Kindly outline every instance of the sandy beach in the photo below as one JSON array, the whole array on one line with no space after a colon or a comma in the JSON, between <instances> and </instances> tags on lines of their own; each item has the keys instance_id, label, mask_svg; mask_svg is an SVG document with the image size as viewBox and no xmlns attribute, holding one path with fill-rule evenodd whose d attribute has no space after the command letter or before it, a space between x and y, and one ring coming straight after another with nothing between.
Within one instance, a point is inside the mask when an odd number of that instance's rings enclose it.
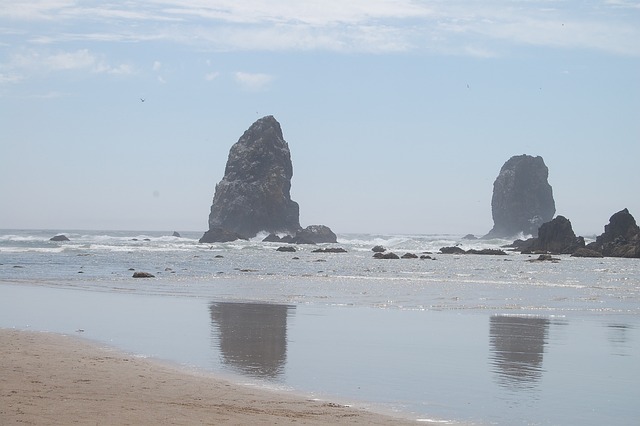
<instances>
[{"instance_id":1,"label":"sandy beach","mask_svg":"<svg viewBox=\"0 0 640 426\"><path fill-rule=\"evenodd\" d=\"M2 424L37 424L57 425L80 424L104 425L149 424L270 424L358 424L379 425L416 424L412 421L395 418L326 401L309 400L301 396L238 385L208 375L181 369L157 361L133 357L79 338L49 333L0 329L0 419Z\"/></svg>"}]
</instances>

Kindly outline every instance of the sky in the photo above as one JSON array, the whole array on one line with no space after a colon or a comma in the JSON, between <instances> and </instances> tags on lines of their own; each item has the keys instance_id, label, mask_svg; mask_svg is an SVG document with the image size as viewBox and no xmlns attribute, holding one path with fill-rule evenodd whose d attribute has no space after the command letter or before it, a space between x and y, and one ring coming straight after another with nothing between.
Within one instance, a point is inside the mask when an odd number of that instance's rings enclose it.
<instances>
[{"instance_id":1,"label":"sky","mask_svg":"<svg viewBox=\"0 0 640 426\"><path fill-rule=\"evenodd\" d=\"M481 1L433 0L152 0L146 1L0 0L0 229L205 231L216 183L222 179L229 149L256 119L272 114L280 123L291 151L294 173L290 195L300 206L300 225L325 224L338 233L484 234L492 228L491 201L493 183L502 165L513 155L541 155L548 168L558 214L569 218L577 235L601 234L611 215L626 207L640 222L640 0L495 0Z\"/></svg>"}]
</instances>

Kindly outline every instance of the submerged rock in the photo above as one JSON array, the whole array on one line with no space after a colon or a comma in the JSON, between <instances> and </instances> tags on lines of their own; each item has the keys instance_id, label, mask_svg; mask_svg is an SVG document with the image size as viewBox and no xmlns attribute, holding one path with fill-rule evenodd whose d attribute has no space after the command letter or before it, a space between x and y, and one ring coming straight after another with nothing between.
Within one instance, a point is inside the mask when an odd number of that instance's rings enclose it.
<instances>
[{"instance_id":1,"label":"submerged rock","mask_svg":"<svg viewBox=\"0 0 640 426\"><path fill-rule=\"evenodd\" d=\"M537 257L539 258L527 260L530 262L540 262L549 261L555 263L559 262L561 260L558 258L551 257L553 256L549 254L542 254Z\"/></svg>"},{"instance_id":2,"label":"submerged rock","mask_svg":"<svg viewBox=\"0 0 640 426\"><path fill-rule=\"evenodd\" d=\"M600 252L586 248L580 248L571 254L572 257L577 257L596 258L600 258L605 257Z\"/></svg>"},{"instance_id":3,"label":"submerged rock","mask_svg":"<svg viewBox=\"0 0 640 426\"><path fill-rule=\"evenodd\" d=\"M401 256L402 259L416 259L419 257L416 254L408 252Z\"/></svg>"},{"instance_id":4,"label":"submerged rock","mask_svg":"<svg viewBox=\"0 0 640 426\"><path fill-rule=\"evenodd\" d=\"M145 272L134 272L133 277L134 278L155 278L155 276L153 274Z\"/></svg>"},{"instance_id":5,"label":"submerged rock","mask_svg":"<svg viewBox=\"0 0 640 426\"><path fill-rule=\"evenodd\" d=\"M58 242L63 241L70 241L70 239L64 235L57 235L51 238L50 237L50 241Z\"/></svg>"},{"instance_id":6,"label":"submerged rock","mask_svg":"<svg viewBox=\"0 0 640 426\"><path fill-rule=\"evenodd\" d=\"M377 245L372 248L373 253L374 252L377 253L381 253L387 251L385 250L387 249L380 245Z\"/></svg>"},{"instance_id":7,"label":"submerged rock","mask_svg":"<svg viewBox=\"0 0 640 426\"><path fill-rule=\"evenodd\" d=\"M249 238L262 231L273 233L285 233L293 235L300 230L299 217L299 205L290 198L291 179L294 174L288 144L284 139L280 125L273 116L266 116L256 121L230 149L223 179L217 184L209 217L209 231L201 238L200 242L218 242L211 239L212 235L210 231L217 228Z\"/></svg>"},{"instance_id":8,"label":"submerged rock","mask_svg":"<svg viewBox=\"0 0 640 426\"><path fill-rule=\"evenodd\" d=\"M513 156L503 165L494 183L492 200L491 204L494 226L484 238L504 238L521 234L537 236L539 227L552 219L555 213L555 205L551 186L548 182L548 169L541 156L534 157L527 155Z\"/></svg>"},{"instance_id":9,"label":"submerged rock","mask_svg":"<svg viewBox=\"0 0 640 426\"><path fill-rule=\"evenodd\" d=\"M494 249L487 248L483 249L470 249L466 251L466 254L485 255L507 255L507 253L502 250L498 249Z\"/></svg>"},{"instance_id":10,"label":"submerged rock","mask_svg":"<svg viewBox=\"0 0 640 426\"><path fill-rule=\"evenodd\" d=\"M443 247L439 250L443 254L464 254L487 255L507 255L507 253L502 250L498 249L492 249L488 248L482 249L473 249L465 250L457 246L450 247Z\"/></svg>"},{"instance_id":11,"label":"submerged rock","mask_svg":"<svg viewBox=\"0 0 640 426\"><path fill-rule=\"evenodd\" d=\"M396 254L392 252L383 253L379 252L376 252L373 257L377 259L400 259L400 257Z\"/></svg>"},{"instance_id":12,"label":"submerged rock","mask_svg":"<svg viewBox=\"0 0 640 426\"><path fill-rule=\"evenodd\" d=\"M313 250L312 253L347 253L347 250L343 249L345 248L338 247L336 248L321 248Z\"/></svg>"}]
</instances>

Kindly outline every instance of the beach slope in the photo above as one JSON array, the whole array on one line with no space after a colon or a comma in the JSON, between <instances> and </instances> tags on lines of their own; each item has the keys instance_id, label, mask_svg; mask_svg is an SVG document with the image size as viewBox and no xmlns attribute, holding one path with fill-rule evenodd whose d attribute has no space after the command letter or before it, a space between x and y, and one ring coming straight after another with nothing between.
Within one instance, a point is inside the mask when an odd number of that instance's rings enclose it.
<instances>
[{"instance_id":1,"label":"beach slope","mask_svg":"<svg viewBox=\"0 0 640 426\"><path fill-rule=\"evenodd\" d=\"M333 403L307 399L303 397L239 385L204 374L183 370L151 360L134 357L73 337L47 333L0 329L0 418L3 424L41 424L54 425L85 424L99 425L154 424L190 425L199 424L253 424L274 425L301 424L314 425L327 424L382 425L415 424L411 421L386 416Z\"/></svg>"}]
</instances>

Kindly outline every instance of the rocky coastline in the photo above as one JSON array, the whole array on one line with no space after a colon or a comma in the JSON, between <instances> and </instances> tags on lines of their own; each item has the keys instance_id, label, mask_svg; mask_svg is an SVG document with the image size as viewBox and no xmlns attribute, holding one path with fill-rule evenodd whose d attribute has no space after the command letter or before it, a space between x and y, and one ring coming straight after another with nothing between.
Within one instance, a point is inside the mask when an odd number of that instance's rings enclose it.
<instances>
[{"instance_id":1,"label":"rocky coastline","mask_svg":"<svg viewBox=\"0 0 640 426\"><path fill-rule=\"evenodd\" d=\"M230 149L223 179L217 184L209 216L209 228L200 239L201 243L227 242L253 238L262 232L268 232L264 242L292 244L324 244L337 242L337 235L326 225L311 225L304 228L299 223L299 205L291 199L290 193L293 168L289 147L283 136L281 125L272 115L257 119ZM548 181L549 171L542 157L523 154L511 157L502 167L494 183L491 203L494 226L482 239L504 238L519 234L533 236L526 240L516 240L507 248L527 254L567 254L578 257L596 257L603 256L640 258L640 229L633 217L626 208L612 215L602 234L593 243L585 244L585 239L574 232L570 220L561 215L554 217L556 211L552 188ZM440 254L507 255L502 249L464 249L454 246L440 248ZM395 259L428 258L427 254L406 253L402 257L374 246L375 257L383 259ZM473 234L467 234L463 240L477 240Z\"/></svg>"},{"instance_id":2,"label":"rocky coastline","mask_svg":"<svg viewBox=\"0 0 640 426\"><path fill-rule=\"evenodd\" d=\"M609 222L604 228L604 232L593 242L586 244L584 238L580 236L576 236L568 219L562 216L558 216L540 227L537 237L524 240L516 240L508 247L525 254L567 254L577 257L607 257L640 258L640 228L631 214L626 208L610 216Z\"/></svg>"}]
</instances>

